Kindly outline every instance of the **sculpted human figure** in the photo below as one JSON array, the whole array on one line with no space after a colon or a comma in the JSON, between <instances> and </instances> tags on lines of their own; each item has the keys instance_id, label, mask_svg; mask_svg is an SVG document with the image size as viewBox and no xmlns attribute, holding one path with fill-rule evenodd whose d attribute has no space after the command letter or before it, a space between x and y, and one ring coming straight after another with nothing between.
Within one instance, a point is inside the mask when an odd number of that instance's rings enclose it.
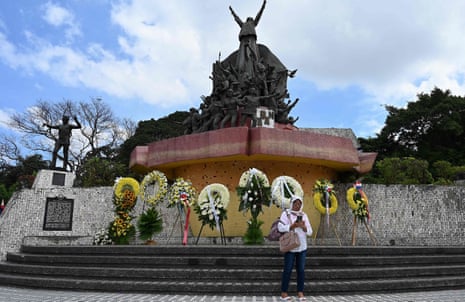
<instances>
[{"instance_id":1,"label":"sculpted human figure","mask_svg":"<svg viewBox=\"0 0 465 302\"><path fill-rule=\"evenodd\" d=\"M201 132L211 130L215 130L220 127L220 123L223 118L224 114L223 109L223 105L222 101L215 98L210 98L211 100L208 105L204 103L205 105L202 110L201 118L202 122Z\"/></svg>"},{"instance_id":2,"label":"sculpted human figure","mask_svg":"<svg viewBox=\"0 0 465 302\"><path fill-rule=\"evenodd\" d=\"M200 115L197 109L195 108L190 108L189 116L185 121L184 119L183 124L186 128L184 134L189 134L198 132L200 125Z\"/></svg>"},{"instance_id":3,"label":"sculpted human figure","mask_svg":"<svg viewBox=\"0 0 465 302\"><path fill-rule=\"evenodd\" d=\"M70 142L70 138L72 134L72 130L81 128L81 125L75 116L73 116L74 122L75 120L76 125L69 124L69 116L64 115L62 118L62 125L50 125L46 123L42 125L52 129L58 129L58 138L56 141L53 153L51 165L52 169L56 168L56 162L58 155L58 151L63 147L63 168L65 171L68 163L68 155Z\"/></svg>"},{"instance_id":4,"label":"sculpted human figure","mask_svg":"<svg viewBox=\"0 0 465 302\"><path fill-rule=\"evenodd\" d=\"M258 51L257 42L256 44L257 37L255 29L258 24L264 10L266 4L266 0L264 0L262 5L260 9L255 18L248 17L245 22L241 20L239 16L235 13L231 6L229 8L235 20L241 29L239 35L240 46L236 64L239 72L247 72L252 75L254 74L254 61L260 58Z\"/></svg>"},{"instance_id":5,"label":"sculpted human figure","mask_svg":"<svg viewBox=\"0 0 465 302\"><path fill-rule=\"evenodd\" d=\"M252 122L252 126L256 126L256 119L257 109L259 106L263 106L263 102L278 95L274 94L265 96L259 96L256 87L251 87L248 94L239 100L239 105L242 109L241 114L241 126L245 125L246 119L251 117Z\"/></svg>"},{"instance_id":6,"label":"sculpted human figure","mask_svg":"<svg viewBox=\"0 0 465 302\"><path fill-rule=\"evenodd\" d=\"M221 53L213 64L210 78L213 83L211 97L203 99L204 107L200 116L200 125L198 132L202 132L227 127L230 123L232 127L238 124L243 127L247 119L252 119L252 126L255 126L257 107L262 106L272 110L275 118L279 114L282 120L288 121L288 113L293 106L288 107L288 104L282 104L287 94L287 79L295 76L296 70L288 70L267 46L258 43L256 30L264 11L267 0L263 0L260 8L255 17L248 17L243 21L230 5L229 10L240 29L238 37L240 43L238 49L221 61ZM233 97L230 96L230 88L233 92Z\"/></svg>"},{"instance_id":7,"label":"sculpted human figure","mask_svg":"<svg viewBox=\"0 0 465 302\"><path fill-rule=\"evenodd\" d=\"M283 102L279 104L276 116L276 121L279 123L287 123L289 122L288 115L290 112L295 106L299 101L299 98L297 98L294 102L290 103L291 102L289 99L288 103L285 103Z\"/></svg>"},{"instance_id":8,"label":"sculpted human figure","mask_svg":"<svg viewBox=\"0 0 465 302\"><path fill-rule=\"evenodd\" d=\"M237 96L234 95L234 91L232 89L228 89L225 100L224 101L224 107L225 115L221 122L220 127L220 128L224 128L227 122L230 122L231 127L235 127L237 122L238 112L238 101L239 103Z\"/></svg>"}]
</instances>

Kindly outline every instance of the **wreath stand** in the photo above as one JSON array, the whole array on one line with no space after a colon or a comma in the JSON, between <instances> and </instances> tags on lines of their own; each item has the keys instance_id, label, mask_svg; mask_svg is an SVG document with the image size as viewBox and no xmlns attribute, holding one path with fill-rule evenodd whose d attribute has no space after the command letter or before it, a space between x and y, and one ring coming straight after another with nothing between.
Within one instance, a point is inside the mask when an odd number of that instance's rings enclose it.
<instances>
[{"instance_id":1,"label":"wreath stand","mask_svg":"<svg viewBox=\"0 0 465 302\"><path fill-rule=\"evenodd\" d=\"M167 243L169 243L171 239L176 226L176 225L179 222L181 238L183 237L185 223L186 223L185 219L182 218L186 216L184 213L184 208L182 205L178 204L177 206L178 212L176 216L175 221L173 222L170 234L167 240Z\"/></svg>"},{"instance_id":2,"label":"wreath stand","mask_svg":"<svg viewBox=\"0 0 465 302\"><path fill-rule=\"evenodd\" d=\"M323 223L323 227L326 224L328 227L328 229L332 229L338 241L340 247L341 246L342 246L341 240L335 227L330 221L329 219L325 222L327 223ZM324 242L324 228L321 228L321 233L322 245ZM320 229L319 227L315 235L315 240L316 240ZM321 213L321 217L320 221L325 218L326 218L326 215L322 214Z\"/></svg>"},{"instance_id":3,"label":"wreath stand","mask_svg":"<svg viewBox=\"0 0 465 302\"><path fill-rule=\"evenodd\" d=\"M223 224L222 222L219 222L219 227L221 242L222 245L226 245L226 239ZM201 234L205 225L203 222L197 237L196 242L195 244L197 245Z\"/></svg>"},{"instance_id":4,"label":"wreath stand","mask_svg":"<svg viewBox=\"0 0 465 302\"><path fill-rule=\"evenodd\" d=\"M367 219L363 219L363 222L368 232L370 238L374 244L376 246L377 246L377 242L376 238L373 233L373 232L370 228L366 220ZM352 246L355 246L356 240L357 221L357 216L354 215L354 220L352 232Z\"/></svg>"}]
</instances>

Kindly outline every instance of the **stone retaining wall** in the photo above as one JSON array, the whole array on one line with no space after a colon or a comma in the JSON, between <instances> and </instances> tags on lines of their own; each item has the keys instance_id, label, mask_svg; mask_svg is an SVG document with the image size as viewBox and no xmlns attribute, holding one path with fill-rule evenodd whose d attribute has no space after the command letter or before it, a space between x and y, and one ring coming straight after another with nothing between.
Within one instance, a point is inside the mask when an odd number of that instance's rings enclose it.
<instances>
[{"instance_id":1,"label":"stone retaining wall","mask_svg":"<svg viewBox=\"0 0 465 302\"><path fill-rule=\"evenodd\" d=\"M0 255L3 260L7 251L17 251L22 243L35 244L91 244L93 236L97 231L108 226L113 217L112 187L82 188L54 188L25 189L14 194L0 217ZM465 245L465 214L464 210L465 186L395 185L390 186L378 185L364 185L363 189L368 196L371 219L369 223L379 245L425 245L430 246ZM336 244L351 245L353 216L345 200L345 191L348 185L337 185L335 189L339 203L338 211L330 217L331 228L327 226L325 216L321 219L320 226L313 243L319 245L332 245ZM74 201L72 227L71 231L43 231L46 199L61 196ZM159 242L166 244L180 244L181 226L178 221L184 217L175 209L164 206L158 208L164 218L164 231L155 238ZM357 223L356 245L369 245L373 244L364 225ZM202 238L200 243L220 243L218 238ZM136 217L143 209L143 205L138 203L133 213ZM228 238L228 243L241 243L240 238ZM189 245L194 243L198 234L191 234ZM190 218L195 219L193 212ZM269 230L264 229L264 234ZM136 240L136 244L142 243Z\"/></svg>"},{"instance_id":2,"label":"stone retaining wall","mask_svg":"<svg viewBox=\"0 0 465 302\"><path fill-rule=\"evenodd\" d=\"M371 216L369 225L375 235L379 245L424 245L428 246L445 245L465 245L465 187L461 186L406 185L374 185L364 184L363 189L369 200L369 209ZM350 186L337 185L336 190L339 202L339 208L330 221L335 225L343 245L351 245L352 239L353 216L345 198L345 191ZM369 245L373 244L364 225L357 223L356 241L357 245ZM326 233L333 244L336 238L335 233L330 226ZM327 228L326 221L322 218L319 229ZM321 235L316 241L317 244L322 241Z\"/></svg>"}]
</instances>

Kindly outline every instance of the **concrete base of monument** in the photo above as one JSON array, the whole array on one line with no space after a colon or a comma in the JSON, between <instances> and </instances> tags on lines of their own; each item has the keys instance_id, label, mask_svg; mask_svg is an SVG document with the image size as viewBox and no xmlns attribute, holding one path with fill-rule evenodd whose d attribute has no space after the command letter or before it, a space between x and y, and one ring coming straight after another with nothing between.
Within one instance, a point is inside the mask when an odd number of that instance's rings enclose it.
<instances>
[{"instance_id":1,"label":"concrete base of monument","mask_svg":"<svg viewBox=\"0 0 465 302\"><path fill-rule=\"evenodd\" d=\"M234 127L183 136L150 143L146 146L136 147L131 155L130 168L142 174L155 170L163 171L169 179L173 180L179 177L190 180L199 192L206 186L213 183L220 183L228 187L230 194L230 201L227 214L228 218L224 223L225 237L241 236L246 232L249 215L238 211L239 203L236 191L242 173L252 168L259 169L267 175L270 183L277 177L285 175L295 178L302 186L304 193L304 210L309 216L315 232L320 224L320 215L313 206L312 191L315 181L321 178L336 180L338 172L356 171L364 173L370 171L377 153L362 153L358 151L354 135L348 137L318 133L310 130L267 128ZM266 234L275 218L282 212L277 206L272 205L258 218L264 222L262 229ZM191 218L192 231L195 236L200 232L201 223ZM201 236L218 236L217 232L204 226Z\"/></svg>"},{"instance_id":2,"label":"concrete base of monument","mask_svg":"<svg viewBox=\"0 0 465 302\"><path fill-rule=\"evenodd\" d=\"M64 171L58 170L40 170L37 175L34 181L32 188L35 189L41 189L61 187L68 188L74 187L73 186L75 178L75 174L71 172Z\"/></svg>"}]
</instances>

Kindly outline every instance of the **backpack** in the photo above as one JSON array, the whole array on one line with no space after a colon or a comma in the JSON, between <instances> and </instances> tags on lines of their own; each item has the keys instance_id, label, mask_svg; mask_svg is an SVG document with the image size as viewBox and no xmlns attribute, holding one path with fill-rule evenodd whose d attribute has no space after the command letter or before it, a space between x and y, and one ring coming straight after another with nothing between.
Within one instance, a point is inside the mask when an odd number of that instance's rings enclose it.
<instances>
[{"instance_id":1,"label":"backpack","mask_svg":"<svg viewBox=\"0 0 465 302\"><path fill-rule=\"evenodd\" d=\"M279 238L284 234L278 231L278 223L282 221L278 218L272 223L269 235L267 237L268 240L271 241L279 241Z\"/></svg>"}]
</instances>

